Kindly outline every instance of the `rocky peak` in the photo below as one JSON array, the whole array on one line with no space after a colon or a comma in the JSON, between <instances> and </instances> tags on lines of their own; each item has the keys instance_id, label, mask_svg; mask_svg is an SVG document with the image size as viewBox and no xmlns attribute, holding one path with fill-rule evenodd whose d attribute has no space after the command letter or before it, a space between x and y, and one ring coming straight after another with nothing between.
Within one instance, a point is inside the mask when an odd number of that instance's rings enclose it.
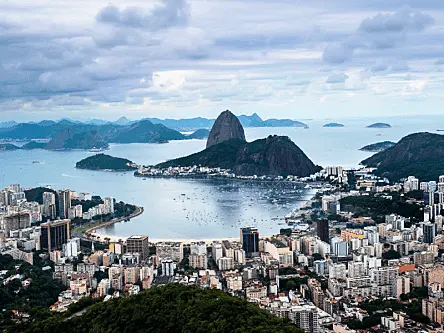
<instances>
[{"instance_id":1,"label":"rocky peak","mask_svg":"<svg viewBox=\"0 0 444 333\"><path fill-rule=\"evenodd\" d=\"M229 140L234 139L239 139L246 142L244 130L240 122L236 116L228 110L226 110L220 114L213 125L208 138L206 147L208 148L219 143Z\"/></svg>"}]
</instances>

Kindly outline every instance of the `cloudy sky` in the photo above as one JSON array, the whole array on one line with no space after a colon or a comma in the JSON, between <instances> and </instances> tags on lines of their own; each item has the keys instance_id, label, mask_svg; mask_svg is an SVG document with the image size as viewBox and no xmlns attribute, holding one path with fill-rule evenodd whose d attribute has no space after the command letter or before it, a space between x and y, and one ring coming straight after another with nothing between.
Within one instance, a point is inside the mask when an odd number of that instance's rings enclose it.
<instances>
[{"instance_id":1,"label":"cloudy sky","mask_svg":"<svg viewBox=\"0 0 444 333\"><path fill-rule=\"evenodd\" d=\"M227 108L238 114L258 112L263 118L282 117L296 119L370 116L440 114L444 87L444 3L440 0L323 0L155 0L133 1L69 0L5 0L0 2L0 120L25 120L71 118L80 119L93 118L114 119L123 116L133 119L144 117L178 118L200 116L213 117Z\"/></svg>"}]
</instances>

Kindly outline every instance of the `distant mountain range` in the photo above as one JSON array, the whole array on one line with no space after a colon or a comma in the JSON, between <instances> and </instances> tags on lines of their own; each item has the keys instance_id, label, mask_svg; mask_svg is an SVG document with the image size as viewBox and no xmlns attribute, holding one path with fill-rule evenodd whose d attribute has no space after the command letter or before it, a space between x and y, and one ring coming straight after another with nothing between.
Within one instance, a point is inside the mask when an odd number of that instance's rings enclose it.
<instances>
[{"instance_id":1,"label":"distant mountain range","mask_svg":"<svg viewBox=\"0 0 444 333\"><path fill-rule=\"evenodd\" d=\"M124 116L115 121L107 121L99 119L95 119L84 121L80 121L64 118L59 121L45 120L38 122L29 122L25 124L37 125L45 127L54 125L58 123L81 124L87 125L102 126L116 125L121 126L127 126L132 125L141 121L147 120L154 124L160 124L172 129L179 131L193 131L199 129L209 129L213 126L215 119L211 119L199 117L186 119L170 119L148 118L144 118L141 120L130 120ZM238 118L244 127L309 127L304 123L289 119L270 119L264 120L258 115L255 112L252 116L242 115L238 116ZM20 124L14 121L7 122L0 122L0 129L11 128Z\"/></svg>"},{"instance_id":2,"label":"distant mountain range","mask_svg":"<svg viewBox=\"0 0 444 333\"><path fill-rule=\"evenodd\" d=\"M148 120L143 120L127 125L108 124L99 125L74 122L64 119L58 122L50 121L44 121L37 123L23 123L10 127L6 127L0 128L0 140L23 140L30 141L22 147L9 144L4 144L0 145L0 150L29 149L47 149L51 150L74 149L91 149L96 148L103 149L108 147L109 143L164 143L170 140L181 140L205 136L205 131L198 131L190 135L185 135L175 130L168 128L161 124L154 124ZM33 141L37 139L46 139L50 142L44 143Z\"/></svg>"}]
</instances>

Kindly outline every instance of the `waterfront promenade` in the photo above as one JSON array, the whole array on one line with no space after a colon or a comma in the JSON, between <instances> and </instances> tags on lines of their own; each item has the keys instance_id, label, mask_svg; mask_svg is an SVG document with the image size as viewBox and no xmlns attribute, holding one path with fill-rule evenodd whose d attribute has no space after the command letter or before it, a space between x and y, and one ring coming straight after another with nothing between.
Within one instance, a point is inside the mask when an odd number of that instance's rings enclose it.
<instances>
[{"instance_id":1,"label":"waterfront promenade","mask_svg":"<svg viewBox=\"0 0 444 333\"><path fill-rule=\"evenodd\" d=\"M139 216L144 213L144 208L139 206L136 206L136 211L130 215L113 219L109 221L95 225L87 229L83 234L83 238L87 240L96 240L96 235L94 232L98 229L104 228L123 221L132 219L133 218Z\"/></svg>"}]
</instances>

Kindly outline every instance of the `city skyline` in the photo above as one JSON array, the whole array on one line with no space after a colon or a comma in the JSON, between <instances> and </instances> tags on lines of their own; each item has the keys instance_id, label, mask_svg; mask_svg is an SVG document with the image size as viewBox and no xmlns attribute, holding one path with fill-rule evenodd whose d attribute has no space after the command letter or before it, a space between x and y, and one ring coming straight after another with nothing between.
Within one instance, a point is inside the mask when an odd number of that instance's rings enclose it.
<instances>
[{"instance_id":1,"label":"city skyline","mask_svg":"<svg viewBox=\"0 0 444 333\"><path fill-rule=\"evenodd\" d=\"M444 24L443 4L435 0L424 1L420 5L414 1L375 1L371 3L342 1L331 4L320 1L307 2L280 0L272 3L265 1L201 1L195 0L159 1L148 4L140 1L48 2L23 0L0 5L4 17L0 23L0 36L3 46L1 60L0 112L2 119L22 121L68 117L75 119L100 118L109 120L125 116L131 119L150 117L168 118L215 117L220 111L228 108L238 114L258 113L264 118L316 119L367 116L407 116L439 113L438 106L442 81L439 75L444 66L444 53L440 41Z\"/></svg>"}]
</instances>

